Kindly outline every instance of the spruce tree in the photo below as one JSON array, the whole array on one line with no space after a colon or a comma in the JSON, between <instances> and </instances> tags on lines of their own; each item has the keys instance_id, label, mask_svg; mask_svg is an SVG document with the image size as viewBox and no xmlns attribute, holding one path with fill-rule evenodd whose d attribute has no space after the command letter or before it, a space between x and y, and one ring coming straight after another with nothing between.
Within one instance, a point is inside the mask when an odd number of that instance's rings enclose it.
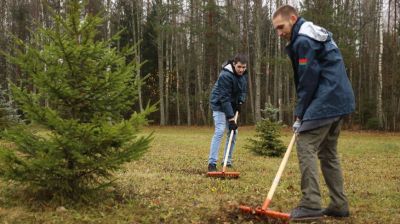
<instances>
[{"instance_id":1,"label":"spruce tree","mask_svg":"<svg viewBox=\"0 0 400 224\"><path fill-rule=\"evenodd\" d=\"M138 63L130 58L134 58L134 47L125 48L120 51L112 46L118 38L118 34L107 40L101 40L100 29L104 21L100 16L88 14L84 9L85 4L78 0L68 1L65 16L53 13L54 27L40 29L32 34L34 41L30 44L17 40L18 47L16 56L7 56L9 60L19 67L29 78L29 82L35 87L35 92L12 84L12 92L16 101L28 119L45 130L45 134L35 131L26 125L20 125L6 130L3 134L4 139L14 142L15 147L11 148L0 147L0 174L4 179L20 182L34 191L44 192L54 197L77 199L105 186L113 181L113 173L121 168L124 163L137 159L146 151L152 138L151 136L139 136L140 127L147 123L147 115L155 110L153 106L148 106L142 113L132 112L131 108L137 99L136 94L139 83L135 73Z\"/></svg>"},{"instance_id":2,"label":"spruce tree","mask_svg":"<svg viewBox=\"0 0 400 224\"><path fill-rule=\"evenodd\" d=\"M250 145L244 146L249 149L250 149L257 154L265 156L274 157L278 157L282 155L285 151L285 147L282 142L279 138L280 136L280 132L281 124L277 121L276 116L278 110L271 105L270 104L266 104L265 108L262 112L264 116L256 125L256 130L257 134L255 139L247 139L250 141Z\"/></svg>"}]
</instances>

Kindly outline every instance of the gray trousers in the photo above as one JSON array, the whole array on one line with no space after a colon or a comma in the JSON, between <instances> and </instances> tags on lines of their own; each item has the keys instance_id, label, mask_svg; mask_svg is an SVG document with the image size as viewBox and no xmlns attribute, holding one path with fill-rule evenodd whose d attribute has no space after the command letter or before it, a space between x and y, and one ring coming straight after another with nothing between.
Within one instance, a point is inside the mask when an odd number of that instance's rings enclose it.
<instances>
[{"instance_id":1,"label":"gray trousers","mask_svg":"<svg viewBox=\"0 0 400 224\"><path fill-rule=\"evenodd\" d=\"M343 189L343 177L341 168L337 153L337 143L341 126L341 120L308 131L300 132L297 139L297 151L301 174L301 185L302 197L299 206L315 209L321 209L321 197L319 185L318 158L320 161L321 170L326 184L329 190L330 202L328 208L338 211L348 210L348 202Z\"/></svg>"}]
</instances>

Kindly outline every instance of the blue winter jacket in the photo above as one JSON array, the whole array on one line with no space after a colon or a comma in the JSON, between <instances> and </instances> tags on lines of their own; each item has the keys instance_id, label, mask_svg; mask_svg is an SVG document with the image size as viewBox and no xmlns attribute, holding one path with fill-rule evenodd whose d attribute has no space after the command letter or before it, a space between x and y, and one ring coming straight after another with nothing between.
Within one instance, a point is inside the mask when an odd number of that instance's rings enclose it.
<instances>
[{"instance_id":1,"label":"blue winter jacket","mask_svg":"<svg viewBox=\"0 0 400 224\"><path fill-rule=\"evenodd\" d=\"M336 44L332 38L332 34L323 28L315 25L307 21L300 17L292 28L292 34L291 41L286 48L286 50L291 60L294 72L294 77L297 96L297 101L294 115L298 117L304 121L334 117L348 114L354 111L355 107L355 101L352 87L346 73L344 62L340 52Z\"/></svg>"},{"instance_id":2,"label":"blue winter jacket","mask_svg":"<svg viewBox=\"0 0 400 224\"><path fill-rule=\"evenodd\" d=\"M214 85L210 97L210 103L212 111L219 111L224 112L227 118L229 119L233 117L238 103L244 103L246 99L247 87L247 71L242 75L238 75L234 72L234 68L231 61L224 65L219 75L218 79Z\"/></svg>"}]
</instances>

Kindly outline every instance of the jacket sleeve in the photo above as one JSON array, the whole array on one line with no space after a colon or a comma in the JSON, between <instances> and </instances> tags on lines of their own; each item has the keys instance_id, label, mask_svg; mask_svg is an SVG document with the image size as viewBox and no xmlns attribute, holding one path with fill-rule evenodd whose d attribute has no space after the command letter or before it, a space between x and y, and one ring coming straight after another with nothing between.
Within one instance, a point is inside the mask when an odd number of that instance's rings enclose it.
<instances>
[{"instance_id":1,"label":"jacket sleeve","mask_svg":"<svg viewBox=\"0 0 400 224\"><path fill-rule=\"evenodd\" d=\"M232 94L232 80L231 80L225 75L221 75L219 78L218 82L219 82L220 101L222 110L225 114L228 119L229 119L235 116L234 115L233 109L231 104Z\"/></svg>"},{"instance_id":2,"label":"jacket sleeve","mask_svg":"<svg viewBox=\"0 0 400 224\"><path fill-rule=\"evenodd\" d=\"M307 38L303 38L298 42L297 52L298 60L294 63L298 63L297 75L298 75L297 95L297 102L294 115L302 119L307 109L311 103L316 90L317 90L319 83L319 78L321 70L319 62L318 62L316 53L320 44L313 41Z\"/></svg>"}]
</instances>

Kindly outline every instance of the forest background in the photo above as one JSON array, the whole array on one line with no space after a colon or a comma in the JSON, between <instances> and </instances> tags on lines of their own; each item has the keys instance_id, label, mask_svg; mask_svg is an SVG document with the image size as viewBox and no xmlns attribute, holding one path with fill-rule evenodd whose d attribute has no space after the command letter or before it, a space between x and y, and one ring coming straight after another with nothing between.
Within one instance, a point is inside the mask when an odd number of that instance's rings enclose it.
<instances>
[{"instance_id":1,"label":"forest background","mask_svg":"<svg viewBox=\"0 0 400 224\"><path fill-rule=\"evenodd\" d=\"M98 38L110 38L118 31L123 29L122 37L113 43L119 50L128 45L137 44L136 56L128 60L136 60L143 65L135 72L146 79L146 84L138 90L138 104L131 107L138 111L142 110L148 102L159 102L159 110L151 115L154 124L167 125L212 125L212 118L208 100L211 89L217 78L223 62L231 57L237 52L243 52L249 56L248 69L249 73L248 96L241 122L243 124L253 124L261 119L261 111L268 102L279 109L278 119L287 124L292 124L295 96L292 69L284 50L286 42L278 38L272 26L271 17L275 9L283 4L291 4L298 8L304 18L326 28L332 33L344 57L348 75L353 87L356 98L356 112L346 118L345 127L352 129L378 129L388 131L400 131L400 0L305 0L301 1L279 0L264 1L260 0L241 1L237 0L87 0L86 11L94 14L103 13L106 17L106 21ZM42 27L52 27L54 23L51 18L50 7L60 14L65 14L66 0L0 0L0 49L13 55L15 50L13 35L27 42L34 41L30 32ZM35 92L35 87L29 83L29 74L25 74L0 55L0 84L3 90L9 89L8 79Z\"/></svg>"}]
</instances>

